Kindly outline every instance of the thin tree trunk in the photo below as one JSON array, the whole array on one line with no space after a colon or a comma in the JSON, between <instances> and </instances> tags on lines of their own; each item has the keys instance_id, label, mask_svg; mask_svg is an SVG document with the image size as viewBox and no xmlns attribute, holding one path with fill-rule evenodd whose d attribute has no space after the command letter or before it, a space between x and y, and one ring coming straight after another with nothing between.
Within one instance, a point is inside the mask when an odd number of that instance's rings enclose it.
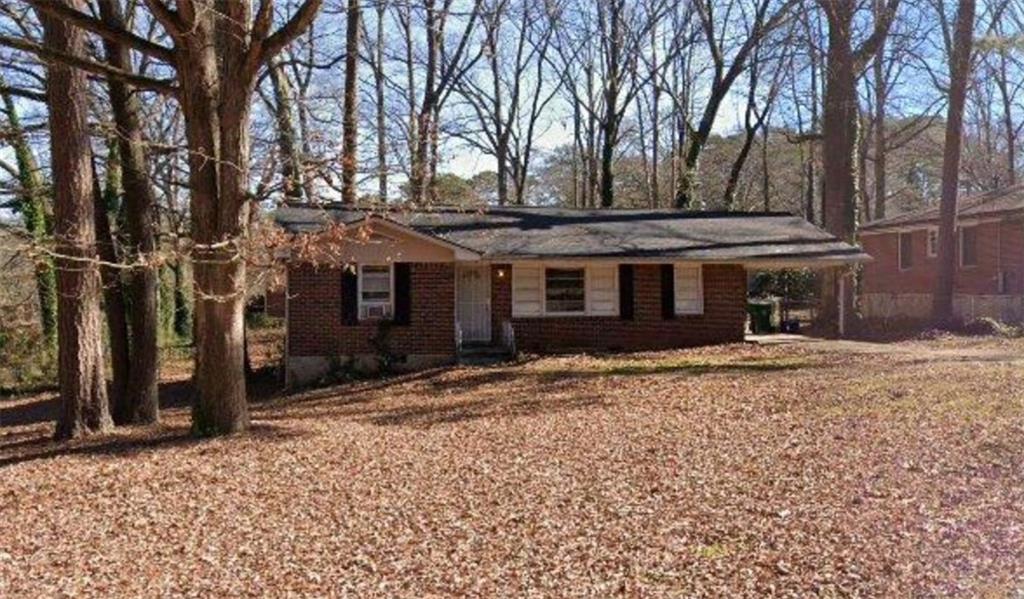
<instances>
[{"instance_id":1,"label":"thin tree trunk","mask_svg":"<svg viewBox=\"0 0 1024 599\"><path fill-rule=\"evenodd\" d=\"M186 286L186 278L182 262L179 258L172 263L171 270L174 278L171 299L173 307L173 332L181 339L193 339L192 323L193 319L187 297L189 292Z\"/></svg>"},{"instance_id":2,"label":"thin tree trunk","mask_svg":"<svg viewBox=\"0 0 1024 599\"><path fill-rule=\"evenodd\" d=\"M873 73L874 93L874 172L874 219L882 219L886 216L887 184L886 170L887 166L886 131L887 85L885 78L885 44L884 40L880 43L874 58L872 69ZM882 13L885 9L885 0L875 0L875 9L876 19L882 18ZM869 212L867 216L869 221L873 216Z\"/></svg>"},{"instance_id":3,"label":"thin tree trunk","mask_svg":"<svg viewBox=\"0 0 1024 599\"><path fill-rule=\"evenodd\" d=\"M111 143L112 152L107 167L107 190L101 190L96 169L93 167L93 193L98 256L105 264L100 267L105 312L109 342L112 382L108 389L110 409L115 424L126 424L130 422L131 404L132 399L129 393L129 381L133 367L127 316L128 311L119 269L113 265L120 262L112 232L108 211L114 208L120 189L120 166L115 145Z\"/></svg>"},{"instance_id":4,"label":"thin tree trunk","mask_svg":"<svg viewBox=\"0 0 1024 599\"><path fill-rule=\"evenodd\" d=\"M956 17L954 45L950 62L950 93L946 123L941 196L938 256L939 269L933 298L932 317L937 326L949 326L953 319L954 276L956 264L955 224L956 218L962 138L963 115L970 70L976 0L960 0Z\"/></svg>"},{"instance_id":5,"label":"thin tree trunk","mask_svg":"<svg viewBox=\"0 0 1024 599\"><path fill-rule=\"evenodd\" d=\"M1010 94L1007 67L1006 49L999 49L999 71L996 81L999 91L1002 105L1004 133L1006 137L1007 159L1007 185L1015 185L1017 178L1016 170L1017 140L1017 131L1013 116L1013 99Z\"/></svg>"},{"instance_id":6,"label":"thin tree trunk","mask_svg":"<svg viewBox=\"0 0 1024 599\"><path fill-rule=\"evenodd\" d=\"M357 167L357 132L358 68L361 25L361 9L359 0L348 0L346 40L346 65L344 91L343 126L342 201L353 206L357 199L356 181Z\"/></svg>"},{"instance_id":7,"label":"thin tree trunk","mask_svg":"<svg viewBox=\"0 0 1024 599\"><path fill-rule=\"evenodd\" d=\"M380 201L386 201L388 196L388 173L385 108L384 52L383 48L385 39L383 24L386 6L385 0L377 0L377 17L374 78L375 88L378 184L378 195Z\"/></svg>"},{"instance_id":8,"label":"thin tree trunk","mask_svg":"<svg viewBox=\"0 0 1024 599\"><path fill-rule=\"evenodd\" d=\"M280 155L282 178L284 182L284 195L287 200L300 201L303 196L303 170L302 161L296 139L296 133L292 118L293 111L291 86L286 73L279 61L274 61L268 68L275 100L275 116L277 131L278 151ZM314 198L306 198L310 201Z\"/></svg>"},{"instance_id":9,"label":"thin tree trunk","mask_svg":"<svg viewBox=\"0 0 1024 599\"><path fill-rule=\"evenodd\" d=\"M118 154L123 176L125 217L127 236L126 259L139 264L128 273L131 361L130 373L126 393L125 410L116 410L113 415L117 424L145 424L157 422L159 416L158 393L158 270L151 264L156 248L156 199L148 173L148 160L141 122L141 108L133 90L121 81L110 79L108 84L118 143ZM108 61L115 67L128 72L133 68L128 48L121 44L104 41ZM100 9L103 20L117 28L126 27L120 0L101 0Z\"/></svg>"},{"instance_id":10,"label":"thin tree trunk","mask_svg":"<svg viewBox=\"0 0 1024 599\"><path fill-rule=\"evenodd\" d=\"M47 99L51 137L51 155L54 191L54 230L57 240L58 332L58 374L61 403L56 430L57 439L67 439L108 430L111 424L104 377L100 306L100 273L95 261L96 239L92 172L88 120L88 78L83 72L53 60L47 67ZM85 33L63 21L40 13L46 47L59 54L81 57L85 55ZM59 0L65 5L80 11L88 10L83 0Z\"/></svg>"}]
</instances>

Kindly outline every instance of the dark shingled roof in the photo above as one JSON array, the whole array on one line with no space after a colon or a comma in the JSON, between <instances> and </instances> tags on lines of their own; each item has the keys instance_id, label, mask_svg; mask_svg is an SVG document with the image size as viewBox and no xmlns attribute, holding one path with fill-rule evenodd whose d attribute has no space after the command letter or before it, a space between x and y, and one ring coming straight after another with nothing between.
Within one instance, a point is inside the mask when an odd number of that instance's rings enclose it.
<instances>
[{"instance_id":1,"label":"dark shingled roof","mask_svg":"<svg viewBox=\"0 0 1024 599\"><path fill-rule=\"evenodd\" d=\"M994 191L961 198L958 202L958 217L982 217L1024 212L1024 184L1009 187ZM912 225L937 223L939 218L939 206L937 205L869 222L861 227L862 231L879 230Z\"/></svg>"},{"instance_id":2,"label":"dark shingled roof","mask_svg":"<svg viewBox=\"0 0 1024 599\"><path fill-rule=\"evenodd\" d=\"M351 224L361 222L368 217L383 218L472 251L490 259L567 258L592 257L627 258L668 258L707 261L856 262L871 259L858 248L843 242L801 218L783 213L732 213L686 212L675 210L579 210L535 207L509 208L490 207L483 209L436 208L421 210L392 209L371 211L331 206L303 206L289 205L276 210L275 219L279 225L292 232L312 232L320 229L328 222Z\"/></svg>"}]
</instances>

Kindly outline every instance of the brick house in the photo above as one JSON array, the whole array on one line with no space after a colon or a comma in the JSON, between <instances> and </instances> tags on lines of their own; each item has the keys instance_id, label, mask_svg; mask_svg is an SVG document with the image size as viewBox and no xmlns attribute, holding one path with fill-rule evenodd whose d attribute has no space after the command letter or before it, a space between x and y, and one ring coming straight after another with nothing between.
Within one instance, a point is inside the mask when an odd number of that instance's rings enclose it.
<instances>
[{"instance_id":1,"label":"brick house","mask_svg":"<svg viewBox=\"0 0 1024 599\"><path fill-rule=\"evenodd\" d=\"M956 266L954 278L954 310L957 317L967 321L984 316L1010 321L1020 321L1024 315L1024 187L1014 187L960 199L956 224ZM861 228L860 239L865 252L875 259L863 269L861 311L867 319L926 319L930 316L932 297L938 270L938 210L936 206L868 223Z\"/></svg>"},{"instance_id":2,"label":"brick house","mask_svg":"<svg viewBox=\"0 0 1024 599\"><path fill-rule=\"evenodd\" d=\"M290 206L277 210L276 223L293 233L316 233L332 223L346 231L335 266L327 267L288 258L286 281L286 371L289 382L312 381L341 360L372 369L380 358L382 339L401 367L414 368L453 362L465 348L484 346L540 352L576 350L647 350L741 341L745 332L746 270L791 266L840 267L869 259L865 254L798 217L776 213L690 213L668 210L569 210L550 208L491 208L473 211L454 209L362 211L332 206Z\"/></svg>"}]
</instances>

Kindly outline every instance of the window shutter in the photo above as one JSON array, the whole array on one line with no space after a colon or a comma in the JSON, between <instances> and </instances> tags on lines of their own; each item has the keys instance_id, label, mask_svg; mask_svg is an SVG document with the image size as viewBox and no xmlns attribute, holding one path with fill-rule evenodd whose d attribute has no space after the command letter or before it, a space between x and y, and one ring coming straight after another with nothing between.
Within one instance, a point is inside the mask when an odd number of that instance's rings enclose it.
<instances>
[{"instance_id":1,"label":"window shutter","mask_svg":"<svg viewBox=\"0 0 1024 599\"><path fill-rule=\"evenodd\" d=\"M409 263L394 263L394 316L393 320L395 325L400 326L409 326L411 322L411 269Z\"/></svg>"},{"instance_id":2,"label":"window shutter","mask_svg":"<svg viewBox=\"0 0 1024 599\"><path fill-rule=\"evenodd\" d=\"M661 267L661 296L662 318L667 320L675 318L675 288L674 265L670 264L663 264Z\"/></svg>"},{"instance_id":3,"label":"window shutter","mask_svg":"<svg viewBox=\"0 0 1024 599\"><path fill-rule=\"evenodd\" d=\"M594 265L587 268L587 285L586 298L589 314L599 316L614 315L618 312L616 304L617 297L616 282L616 266Z\"/></svg>"},{"instance_id":4,"label":"window shutter","mask_svg":"<svg viewBox=\"0 0 1024 599\"><path fill-rule=\"evenodd\" d=\"M698 315L703 313L703 296L702 267L680 265L675 267L675 314Z\"/></svg>"},{"instance_id":5,"label":"window shutter","mask_svg":"<svg viewBox=\"0 0 1024 599\"><path fill-rule=\"evenodd\" d=\"M513 317L539 316L542 312L541 284L542 268L537 266L513 265L512 271L513 299L512 313Z\"/></svg>"},{"instance_id":6,"label":"window shutter","mask_svg":"<svg viewBox=\"0 0 1024 599\"><path fill-rule=\"evenodd\" d=\"M634 320L634 270L633 265L627 264L619 264L619 304L620 318L624 320Z\"/></svg>"},{"instance_id":7,"label":"window shutter","mask_svg":"<svg viewBox=\"0 0 1024 599\"><path fill-rule=\"evenodd\" d=\"M341 318L343 326L354 326L358 324L358 277L355 265L350 265L350 268L343 268L341 278Z\"/></svg>"}]
</instances>

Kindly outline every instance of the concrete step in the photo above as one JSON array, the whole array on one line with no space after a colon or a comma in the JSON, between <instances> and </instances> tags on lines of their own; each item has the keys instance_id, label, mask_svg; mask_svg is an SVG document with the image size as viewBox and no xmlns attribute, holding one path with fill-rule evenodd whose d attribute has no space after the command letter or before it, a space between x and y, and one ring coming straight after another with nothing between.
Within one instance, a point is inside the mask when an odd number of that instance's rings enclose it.
<instances>
[{"instance_id":1,"label":"concrete step","mask_svg":"<svg viewBox=\"0 0 1024 599\"><path fill-rule=\"evenodd\" d=\"M460 350L458 358L459 363L465 365L492 365L507 361L512 357L506 348L500 346L486 345L481 346L465 346Z\"/></svg>"}]
</instances>

